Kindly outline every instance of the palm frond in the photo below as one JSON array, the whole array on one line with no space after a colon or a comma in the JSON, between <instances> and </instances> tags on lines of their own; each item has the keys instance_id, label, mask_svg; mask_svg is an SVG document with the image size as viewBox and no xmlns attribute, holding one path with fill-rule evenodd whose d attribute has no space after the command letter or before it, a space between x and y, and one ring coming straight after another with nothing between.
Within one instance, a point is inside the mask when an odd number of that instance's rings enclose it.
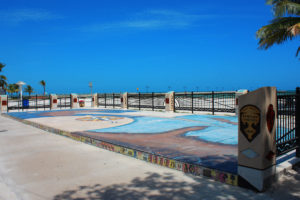
<instances>
[{"instance_id":1,"label":"palm frond","mask_svg":"<svg viewBox=\"0 0 300 200\"><path fill-rule=\"evenodd\" d=\"M271 24L264 26L260 29L257 32L257 38L259 38L259 48L266 49L270 47L275 44L280 44L286 40L290 40L297 36L297 35L293 34L293 27L297 27L300 22L300 17L284 17L280 18L277 18L273 20L272 20Z\"/></svg>"},{"instance_id":2,"label":"palm frond","mask_svg":"<svg viewBox=\"0 0 300 200\"><path fill-rule=\"evenodd\" d=\"M277 17L281 17L287 15L300 15L300 0L268 0L267 3L268 4L273 6L274 15Z\"/></svg>"},{"instance_id":3,"label":"palm frond","mask_svg":"<svg viewBox=\"0 0 300 200\"><path fill-rule=\"evenodd\" d=\"M3 75L0 75L0 79L3 80L5 80L6 82L7 78Z\"/></svg>"},{"instance_id":4,"label":"palm frond","mask_svg":"<svg viewBox=\"0 0 300 200\"><path fill-rule=\"evenodd\" d=\"M300 47L299 45L297 52L296 53L296 57L299 55L300 51Z\"/></svg>"},{"instance_id":5,"label":"palm frond","mask_svg":"<svg viewBox=\"0 0 300 200\"><path fill-rule=\"evenodd\" d=\"M46 85L46 82L43 80L41 80L40 83L43 87L44 86Z\"/></svg>"},{"instance_id":6,"label":"palm frond","mask_svg":"<svg viewBox=\"0 0 300 200\"><path fill-rule=\"evenodd\" d=\"M1 63L0 64L0 73L5 66L5 64Z\"/></svg>"},{"instance_id":7,"label":"palm frond","mask_svg":"<svg viewBox=\"0 0 300 200\"><path fill-rule=\"evenodd\" d=\"M289 30L291 33L292 34L295 36L296 36L300 34L300 23L298 23L294 25L289 28Z\"/></svg>"}]
</instances>

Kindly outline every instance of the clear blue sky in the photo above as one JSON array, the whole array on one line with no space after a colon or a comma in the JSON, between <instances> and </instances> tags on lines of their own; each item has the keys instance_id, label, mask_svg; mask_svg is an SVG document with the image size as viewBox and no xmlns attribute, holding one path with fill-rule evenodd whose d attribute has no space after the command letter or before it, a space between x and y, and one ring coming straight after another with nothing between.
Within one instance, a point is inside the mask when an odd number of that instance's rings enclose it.
<instances>
[{"instance_id":1,"label":"clear blue sky","mask_svg":"<svg viewBox=\"0 0 300 200\"><path fill-rule=\"evenodd\" d=\"M210 1L188 0L77 0L0 0L0 61L7 65L3 71L11 84L21 80L34 87L38 93L42 93L42 87L37 83L42 79L46 81L48 93L89 93L88 82L93 82L95 92L106 92L135 91L138 87L143 93L149 85L149 91L166 91L170 85L172 90L183 91L185 86L187 90L215 90L229 90L242 88L253 89L262 86L276 86L280 89L293 89L300 84L300 61L294 56L299 44L299 38L283 45L273 47L267 51L257 49L256 31L272 19L271 7L267 6L263 0L232 0L226 1L220 0Z\"/></svg>"}]
</instances>

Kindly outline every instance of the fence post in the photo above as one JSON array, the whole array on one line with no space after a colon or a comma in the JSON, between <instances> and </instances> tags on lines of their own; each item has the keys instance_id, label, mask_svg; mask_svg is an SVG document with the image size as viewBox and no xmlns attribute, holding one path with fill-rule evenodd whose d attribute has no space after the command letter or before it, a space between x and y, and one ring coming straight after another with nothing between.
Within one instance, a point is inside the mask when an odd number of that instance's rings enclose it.
<instances>
[{"instance_id":1,"label":"fence post","mask_svg":"<svg viewBox=\"0 0 300 200\"><path fill-rule=\"evenodd\" d=\"M193 92L191 92L191 108L193 114Z\"/></svg>"},{"instance_id":2,"label":"fence post","mask_svg":"<svg viewBox=\"0 0 300 200\"><path fill-rule=\"evenodd\" d=\"M55 109L57 109L57 105L58 103L57 99L57 95L55 94L50 94L50 110Z\"/></svg>"},{"instance_id":3,"label":"fence post","mask_svg":"<svg viewBox=\"0 0 300 200\"><path fill-rule=\"evenodd\" d=\"M46 96L44 94L43 98L43 102L44 108L45 111L45 106Z\"/></svg>"},{"instance_id":4,"label":"fence post","mask_svg":"<svg viewBox=\"0 0 300 200\"><path fill-rule=\"evenodd\" d=\"M36 107L35 105L36 109L37 110L38 110L37 99L37 93L36 96L35 103Z\"/></svg>"},{"instance_id":5,"label":"fence post","mask_svg":"<svg viewBox=\"0 0 300 200\"><path fill-rule=\"evenodd\" d=\"M79 108L79 103L77 94L71 94L71 106L72 110L74 108Z\"/></svg>"},{"instance_id":6,"label":"fence post","mask_svg":"<svg viewBox=\"0 0 300 200\"><path fill-rule=\"evenodd\" d=\"M300 127L300 87L297 87L296 90L296 98L295 119L296 127L295 127L297 142L296 140L297 144L296 155L298 157L300 157L300 129L299 131Z\"/></svg>"},{"instance_id":7,"label":"fence post","mask_svg":"<svg viewBox=\"0 0 300 200\"><path fill-rule=\"evenodd\" d=\"M114 93L112 93L113 103L113 109L115 107L114 98Z\"/></svg>"},{"instance_id":8,"label":"fence post","mask_svg":"<svg viewBox=\"0 0 300 200\"><path fill-rule=\"evenodd\" d=\"M165 111L168 111L175 112L175 107L174 103L175 93L172 91L165 94Z\"/></svg>"},{"instance_id":9,"label":"fence post","mask_svg":"<svg viewBox=\"0 0 300 200\"><path fill-rule=\"evenodd\" d=\"M24 105L23 101L24 97L22 95L22 98L20 98L22 109L23 112L24 110Z\"/></svg>"},{"instance_id":10,"label":"fence post","mask_svg":"<svg viewBox=\"0 0 300 200\"><path fill-rule=\"evenodd\" d=\"M3 112L8 112L8 99L7 95L0 95L0 113Z\"/></svg>"},{"instance_id":11,"label":"fence post","mask_svg":"<svg viewBox=\"0 0 300 200\"><path fill-rule=\"evenodd\" d=\"M152 91L152 111L154 111L154 93Z\"/></svg>"},{"instance_id":12,"label":"fence post","mask_svg":"<svg viewBox=\"0 0 300 200\"><path fill-rule=\"evenodd\" d=\"M176 92L174 92L173 95L174 98L172 99L173 101L173 109L174 111L172 112L176 112Z\"/></svg>"},{"instance_id":13,"label":"fence post","mask_svg":"<svg viewBox=\"0 0 300 200\"><path fill-rule=\"evenodd\" d=\"M238 140L238 185L249 188L255 188L259 191L263 191L269 187L274 180L276 172L276 123L277 119L276 115L277 111L276 104L276 87L264 87L239 97L239 105Z\"/></svg>"},{"instance_id":14,"label":"fence post","mask_svg":"<svg viewBox=\"0 0 300 200\"><path fill-rule=\"evenodd\" d=\"M104 101L105 107L106 109L106 93L104 93L104 99L105 103Z\"/></svg>"},{"instance_id":15,"label":"fence post","mask_svg":"<svg viewBox=\"0 0 300 200\"><path fill-rule=\"evenodd\" d=\"M140 92L138 93L139 103L139 111L140 109Z\"/></svg>"},{"instance_id":16,"label":"fence post","mask_svg":"<svg viewBox=\"0 0 300 200\"><path fill-rule=\"evenodd\" d=\"M124 109L128 109L128 93L126 92L122 94L121 95L121 107Z\"/></svg>"},{"instance_id":17,"label":"fence post","mask_svg":"<svg viewBox=\"0 0 300 200\"><path fill-rule=\"evenodd\" d=\"M98 93L96 93L92 95L92 98L91 107L98 107Z\"/></svg>"},{"instance_id":18,"label":"fence post","mask_svg":"<svg viewBox=\"0 0 300 200\"><path fill-rule=\"evenodd\" d=\"M212 91L212 115L214 115L214 91Z\"/></svg>"}]
</instances>

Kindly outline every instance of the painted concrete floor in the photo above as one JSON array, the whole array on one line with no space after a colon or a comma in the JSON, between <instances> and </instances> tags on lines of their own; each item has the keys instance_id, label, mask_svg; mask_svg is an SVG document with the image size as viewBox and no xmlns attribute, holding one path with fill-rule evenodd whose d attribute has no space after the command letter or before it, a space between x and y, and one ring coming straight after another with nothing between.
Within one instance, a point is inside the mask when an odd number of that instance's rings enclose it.
<instances>
[{"instance_id":1,"label":"painted concrete floor","mask_svg":"<svg viewBox=\"0 0 300 200\"><path fill-rule=\"evenodd\" d=\"M25 112L9 113L9 115L51 127L76 133L76 134L134 149L166 157L175 160L187 163L200 165L209 168L231 173L236 174L237 170L237 118L232 116L193 115L178 113L172 113L120 110L95 109L83 110L80 109L76 110L53 111L37 112Z\"/></svg>"}]
</instances>

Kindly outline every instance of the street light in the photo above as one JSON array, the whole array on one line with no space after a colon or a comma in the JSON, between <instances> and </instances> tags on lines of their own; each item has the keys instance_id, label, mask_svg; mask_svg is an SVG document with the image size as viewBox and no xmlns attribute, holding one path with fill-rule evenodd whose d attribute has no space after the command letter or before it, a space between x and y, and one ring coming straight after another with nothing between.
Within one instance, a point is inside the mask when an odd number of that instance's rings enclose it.
<instances>
[{"instance_id":1,"label":"street light","mask_svg":"<svg viewBox=\"0 0 300 200\"><path fill-rule=\"evenodd\" d=\"M91 96L93 96L92 89L93 85L92 82L89 82L89 86L91 89Z\"/></svg>"},{"instance_id":2,"label":"street light","mask_svg":"<svg viewBox=\"0 0 300 200\"><path fill-rule=\"evenodd\" d=\"M20 97L22 101L22 86L25 85L26 85L26 83L22 81L20 81L16 83L19 87L20 93Z\"/></svg>"}]
</instances>

